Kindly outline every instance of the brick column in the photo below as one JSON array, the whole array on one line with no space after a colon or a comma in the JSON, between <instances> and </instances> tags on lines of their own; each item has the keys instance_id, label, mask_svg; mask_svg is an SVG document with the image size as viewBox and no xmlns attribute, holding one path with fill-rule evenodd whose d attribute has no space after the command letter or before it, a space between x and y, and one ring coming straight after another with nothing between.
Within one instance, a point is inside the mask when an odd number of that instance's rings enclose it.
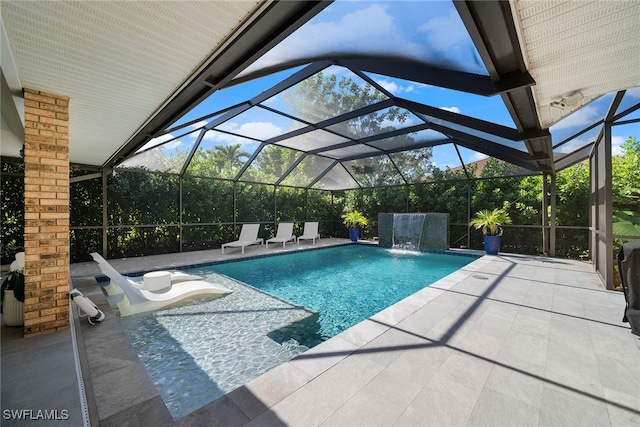
<instances>
[{"instance_id":1,"label":"brick column","mask_svg":"<svg viewBox=\"0 0 640 427\"><path fill-rule=\"evenodd\" d=\"M24 89L25 117L25 147L24 151L25 173L25 225L24 229L25 269L24 336L28 337L67 328L69 324L69 290L70 268L69 217L69 155L68 112L69 98L30 89Z\"/></svg>"}]
</instances>

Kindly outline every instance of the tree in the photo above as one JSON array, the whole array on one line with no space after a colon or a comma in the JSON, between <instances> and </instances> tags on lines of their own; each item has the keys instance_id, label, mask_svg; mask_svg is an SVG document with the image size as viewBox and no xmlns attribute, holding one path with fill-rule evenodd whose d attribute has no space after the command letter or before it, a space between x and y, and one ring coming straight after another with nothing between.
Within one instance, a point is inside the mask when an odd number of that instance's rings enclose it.
<instances>
[{"instance_id":1,"label":"tree","mask_svg":"<svg viewBox=\"0 0 640 427\"><path fill-rule=\"evenodd\" d=\"M342 76L339 80L336 74L326 75L320 71L283 93L283 97L290 106L292 114L312 123L316 123L346 113L387 100L387 96L368 83L363 84L356 81L354 76ZM425 148L414 152L410 151L394 154L392 159L385 155L350 161L346 166L361 186L369 187L404 183L395 164L402 163L402 169L411 175L410 180L415 179L416 175L424 176L429 173L431 166L431 148ZM398 107L391 107L363 114L331 127L332 131L356 140L383 134L396 129L398 125L406 122L409 118L409 112ZM389 138L384 143L391 145L406 145L414 142L412 133Z\"/></svg>"},{"instance_id":2,"label":"tree","mask_svg":"<svg viewBox=\"0 0 640 427\"><path fill-rule=\"evenodd\" d=\"M631 236L640 236L640 172L640 140L635 137L629 137L621 147L622 151L621 155L615 157L612 162L613 188L613 230L615 234Z\"/></svg>"},{"instance_id":3,"label":"tree","mask_svg":"<svg viewBox=\"0 0 640 427\"><path fill-rule=\"evenodd\" d=\"M243 180L274 184L281 178L288 169L301 154L300 152L284 147L275 145L271 145L263 148L242 177Z\"/></svg>"},{"instance_id":4,"label":"tree","mask_svg":"<svg viewBox=\"0 0 640 427\"><path fill-rule=\"evenodd\" d=\"M589 169L587 163L582 162L565 169L556 174L557 204L556 223L561 226L576 226L589 227Z\"/></svg>"},{"instance_id":5,"label":"tree","mask_svg":"<svg viewBox=\"0 0 640 427\"><path fill-rule=\"evenodd\" d=\"M243 149L241 144L234 144L226 146L220 145L215 146L210 151L201 147L198 148L186 170L186 174L197 176L232 179L235 177L250 156L250 154Z\"/></svg>"}]
</instances>

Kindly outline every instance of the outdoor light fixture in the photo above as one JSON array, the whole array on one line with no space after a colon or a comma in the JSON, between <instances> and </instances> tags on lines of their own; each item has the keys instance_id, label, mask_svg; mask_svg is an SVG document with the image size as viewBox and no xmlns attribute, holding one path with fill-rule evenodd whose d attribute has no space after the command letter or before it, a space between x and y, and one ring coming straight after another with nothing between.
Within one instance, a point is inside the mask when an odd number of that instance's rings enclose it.
<instances>
[{"instance_id":1,"label":"outdoor light fixture","mask_svg":"<svg viewBox=\"0 0 640 427\"><path fill-rule=\"evenodd\" d=\"M576 106L584 97L580 90L567 96L562 97L559 101L553 101L550 105L551 107L556 108L562 110Z\"/></svg>"}]
</instances>

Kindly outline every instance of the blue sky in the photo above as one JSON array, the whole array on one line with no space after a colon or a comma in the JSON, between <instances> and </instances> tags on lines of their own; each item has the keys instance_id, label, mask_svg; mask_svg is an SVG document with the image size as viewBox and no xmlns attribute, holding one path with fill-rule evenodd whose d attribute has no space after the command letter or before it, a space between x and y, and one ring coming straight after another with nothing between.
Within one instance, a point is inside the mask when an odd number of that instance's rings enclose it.
<instances>
[{"instance_id":1,"label":"blue sky","mask_svg":"<svg viewBox=\"0 0 640 427\"><path fill-rule=\"evenodd\" d=\"M290 60L329 53L344 54L356 52L361 54L394 55L476 74L488 74L451 1L336 1L246 70L245 73L267 66L280 64ZM484 97L385 76L368 73L369 77L393 95L439 108L507 126L515 127L500 96ZM303 67L299 67L218 91L183 117L177 124L184 123L250 99ZM301 125L275 114L257 113L250 111L224 124L224 130L246 136L265 140ZM611 101L611 96L606 96L580 109L551 128L555 144L579 130L602 118ZM252 152L260 144L252 140L218 132L208 132L205 136L206 146L243 144L245 151ZM459 166L453 147L435 149L434 162L441 168ZM614 127L614 153L618 153L620 144L630 135L640 135L639 124ZM593 139L596 130L562 146L558 151L571 152ZM196 133L171 142L164 147L165 151L179 150L190 145ZM463 161L468 162L483 159L485 155L463 149ZM156 139L146 146L155 146L186 131L182 130ZM640 99L640 87L629 91L629 96ZM202 121L190 127L195 129L207 123ZM333 67L331 72L345 72L339 68Z\"/></svg>"}]
</instances>

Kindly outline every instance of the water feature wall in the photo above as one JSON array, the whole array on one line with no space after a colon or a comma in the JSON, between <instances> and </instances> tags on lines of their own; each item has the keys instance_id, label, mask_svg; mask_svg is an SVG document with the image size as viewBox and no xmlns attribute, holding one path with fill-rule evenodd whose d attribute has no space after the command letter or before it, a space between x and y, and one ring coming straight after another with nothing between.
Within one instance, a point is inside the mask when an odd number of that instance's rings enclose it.
<instances>
[{"instance_id":1,"label":"water feature wall","mask_svg":"<svg viewBox=\"0 0 640 427\"><path fill-rule=\"evenodd\" d=\"M413 213L415 214L395 214L393 220L392 247L397 247L409 250L418 250L420 246L424 222L425 218L424 214Z\"/></svg>"},{"instance_id":2,"label":"water feature wall","mask_svg":"<svg viewBox=\"0 0 640 427\"><path fill-rule=\"evenodd\" d=\"M378 213L378 237L380 246L389 247L398 247L406 249L421 250L449 250L449 213Z\"/></svg>"}]
</instances>

